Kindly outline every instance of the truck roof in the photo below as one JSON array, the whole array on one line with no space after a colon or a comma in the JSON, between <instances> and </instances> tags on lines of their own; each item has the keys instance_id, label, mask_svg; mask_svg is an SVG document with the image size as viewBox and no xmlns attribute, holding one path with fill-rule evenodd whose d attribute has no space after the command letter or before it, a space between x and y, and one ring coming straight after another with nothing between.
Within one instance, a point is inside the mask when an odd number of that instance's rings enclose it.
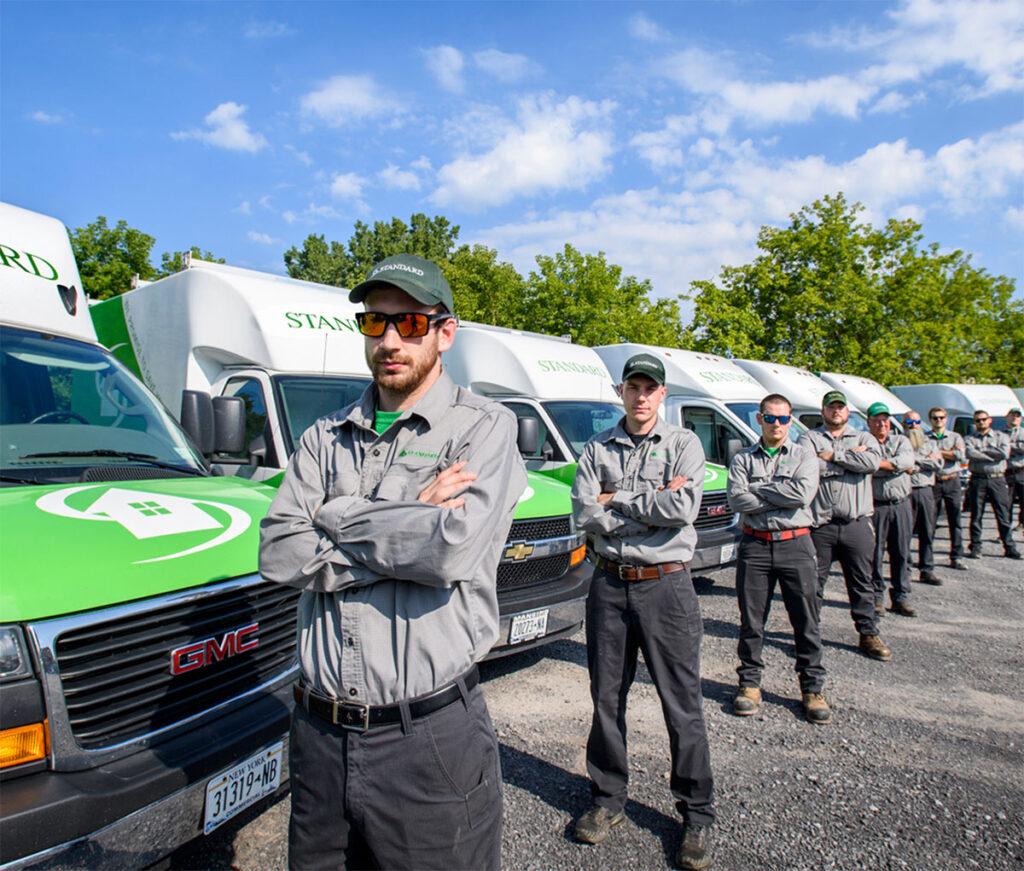
<instances>
[{"instance_id":1,"label":"truck roof","mask_svg":"<svg viewBox=\"0 0 1024 871\"><path fill-rule=\"evenodd\" d=\"M821 372L820 377L834 388L843 391L850 403L861 409L866 409L875 402L884 402L892 415L901 415L910 410L909 406L898 396L874 380L865 377L832 372ZM926 414L927 410L915 409L922 414Z\"/></svg>"},{"instance_id":2,"label":"truck roof","mask_svg":"<svg viewBox=\"0 0 1024 871\"><path fill-rule=\"evenodd\" d=\"M224 367L251 367L280 372L351 374L370 377L364 354L364 342L353 317L360 308L349 301L345 289L292 279L287 277L193 259L189 268L113 298L95 307L98 326L122 316L118 309L104 311L105 307L122 307L123 324L145 381L160 397L177 397L185 386L206 390ZM107 330L101 327L102 336L107 341Z\"/></svg>"},{"instance_id":3,"label":"truck roof","mask_svg":"<svg viewBox=\"0 0 1024 871\"><path fill-rule=\"evenodd\" d=\"M603 362L594 350L559 337L469 322L460 322L452 348L443 355L444 367L456 382L486 396L521 395L544 399L587 399L618 403L619 399L614 389L614 380Z\"/></svg>"},{"instance_id":4,"label":"truck roof","mask_svg":"<svg viewBox=\"0 0 1024 871\"><path fill-rule=\"evenodd\" d=\"M823 397L833 386L806 368L770 362L739 359L736 363L762 384L766 392L780 393L787 398L795 409L821 409ZM858 404L848 395L848 403L851 408L859 408Z\"/></svg>"},{"instance_id":5,"label":"truck roof","mask_svg":"<svg viewBox=\"0 0 1024 871\"><path fill-rule=\"evenodd\" d=\"M4 323L42 330L96 343L97 339L89 313L87 301L66 228L59 220L6 203L0 203L0 319Z\"/></svg>"},{"instance_id":6,"label":"truck roof","mask_svg":"<svg viewBox=\"0 0 1024 871\"><path fill-rule=\"evenodd\" d=\"M1014 391L1005 385L983 384L962 384L936 383L934 384L902 385L893 387L892 391L922 414L927 414L930 408L938 406L944 408L949 414L960 413L969 415L978 409L982 409L995 416L1004 416L1011 407L1020 407L1020 402Z\"/></svg>"},{"instance_id":7,"label":"truck roof","mask_svg":"<svg viewBox=\"0 0 1024 871\"><path fill-rule=\"evenodd\" d=\"M633 343L622 343L613 345L600 346L594 349L607 365L615 381L619 382L625 362L635 354L648 353L660 359L665 367L667 391L669 395L690 395L714 398L723 401L759 401L765 394L763 387L731 359L712 354Z\"/></svg>"}]
</instances>

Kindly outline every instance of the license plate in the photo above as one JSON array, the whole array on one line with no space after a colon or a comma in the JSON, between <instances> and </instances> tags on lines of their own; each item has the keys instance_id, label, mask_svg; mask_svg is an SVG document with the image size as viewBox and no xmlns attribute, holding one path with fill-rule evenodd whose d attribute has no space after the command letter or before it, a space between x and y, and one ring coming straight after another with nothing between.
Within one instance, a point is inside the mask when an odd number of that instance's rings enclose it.
<instances>
[{"instance_id":1,"label":"license plate","mask_svg":"<svg viewBox=\"0 0 1024 871\"><path fill-rule=\"evenodd\" d=\"M210 780L207 785L205 807L204 834L209 834L219 826L263 797L276 791L280 785L283 748L283 742L278 742Z\"/></svg>"},{"instance_id":2,"label":"license plate","mask_svg":"<svg viewBox=\"0 0 1024 871\"><path fill-rule=\"evenodd\" d=\"M733 560L735 551L735 545L731 543L722 546L721 551L721 561L723 564Z\"/></svg>"},{"instance_id":3,"label":"license plate","mask_svg":"<svg viewBox=\"0 0 1024 871\"><path fill-rule=\"evenodd\" d=\"M548 608L516 615L512 618L509 636L509 644L514 644L540 637L546 634L548 615Z\"/></svg>"}]
</instances>

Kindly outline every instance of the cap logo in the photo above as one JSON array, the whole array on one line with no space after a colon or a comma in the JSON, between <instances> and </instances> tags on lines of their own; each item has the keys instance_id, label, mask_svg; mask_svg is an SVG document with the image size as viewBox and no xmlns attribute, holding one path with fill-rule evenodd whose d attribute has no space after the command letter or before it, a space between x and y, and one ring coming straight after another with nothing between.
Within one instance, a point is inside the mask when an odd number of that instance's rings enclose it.
<instances>
[{"instance_id":1,"label":"cap logo","mask_svg":"<svg viewBox=\"0 0 1024 871\"><path fill-rule=\"evenodd\" d=\"M421 270L406 264L398 263L380 264L372 270L367 280L382 272L390 270L397 270L411 273L423 277L425 273Z\"/></svg>"}]
</instances>

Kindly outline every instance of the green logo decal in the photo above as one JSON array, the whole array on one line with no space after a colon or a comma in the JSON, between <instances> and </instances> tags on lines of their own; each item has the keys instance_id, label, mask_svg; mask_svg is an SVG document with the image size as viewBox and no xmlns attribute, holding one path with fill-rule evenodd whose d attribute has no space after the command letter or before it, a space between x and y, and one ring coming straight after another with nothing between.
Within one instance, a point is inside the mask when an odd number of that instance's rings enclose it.
<instances>
[{"instance_id":1,"label":"green logo decal","mask_svg":"<svg viewBox=\"0 0 1024 871\"><path fill-rule=\"evenodd\" d=\"M412 450L402 450L398 455L399 458L409 455L424 458L435 459L439 457L439 453L433 453L424 451Z\"/></svg>"},{"instance_id":2,"label":"green logo decal","mask_svg":"<svg viewBox=\"0 0 1024 871\"><path fill-rule=\"evenodd\" d=\"M290 329L301 329L305 328L317 330L346 331L353 333L358 332L354 318L342 318L337 316L314 313L292 312L286 312L285 315Z\"/></svg>"},{"instance_id":3,"label":"green logo decal","mask_svg":"<svg viewBox=\"0 0 1024 871\"><path fill-rule=\"evenodd\" d=\"M593 375L598 377L607 378L608 374L605 370L600 367L591 365L576 363L570 361L552 360L538 360L537 363L541 370L547 372L568 372L580 374Z\"/></svg>"},{"instance_id":4,"label":"green logo decal","mask_svg":"<svg viewBox=\"0 0 1024 871\"><path fill-rule=\"evenodd\" d=\"M42 257L28 252L20 252L8 245L0 244L0 264L7 267L18 268L25 272L47 280L57 280L58 273L55 267L48 261ZM40 268L41 264L44 268L42 272Z\"/></svg>"}]
</instances>

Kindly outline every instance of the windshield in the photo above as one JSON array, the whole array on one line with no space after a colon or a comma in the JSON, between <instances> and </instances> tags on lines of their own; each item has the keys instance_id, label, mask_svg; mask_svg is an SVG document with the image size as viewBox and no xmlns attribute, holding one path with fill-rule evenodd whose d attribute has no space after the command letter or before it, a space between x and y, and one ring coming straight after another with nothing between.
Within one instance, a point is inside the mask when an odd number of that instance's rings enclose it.
<instances>
[{"instance_id":1,"label":"windshield","mask_svg":"<svg viewBox=\"0 0 1024 871\"><path fill-rule=\"evenodd\" d=\"M363 378L321 375L281 375L272 378L279 400L279 406L283 411L281 423L287 449L290 456L303 432L319 418L351 404L357 400L370 382L369 376Z\"/></svg>"},{"instance_id":2,"label":"windshield","mask_svg":"<svg viewBox=\"0 0 1024 871\"><path fill-rule=\"evenodd\" d=\"M761 433L761 428L757 421L756 416L759 410L759 403L753 402L732 402L725 405L742 421L748 425L755 433ZM796 443L807 427L802 424L800 419L795 417L789 429L788 436L789 441Z\"/></svg>"},{"instance_id":3,"label":"windshield","mask_svg":"<svg viewBox=\"0 0 1024 871\"><path fill-rule=\"evenodd\" d=\"M11 327L0 327L0 472L7 483L62 483L80 481L166 477L181 474L205 474L203 463L173 419L141 383L105 349L89 343Z\"/></svg>"},{"instance_id":4,"label":"windshield","mask_svg":"<svg viewBox=\"0 0 1024 871\"><path fill-rule=\"evenodd\" d=\"M570 446L576 460L581 456L585 445L592 436L615 425L623 415L622 406L609 402L573 400L575 401L545 401L544 406Z\"/></svg>"}]
</instances>

